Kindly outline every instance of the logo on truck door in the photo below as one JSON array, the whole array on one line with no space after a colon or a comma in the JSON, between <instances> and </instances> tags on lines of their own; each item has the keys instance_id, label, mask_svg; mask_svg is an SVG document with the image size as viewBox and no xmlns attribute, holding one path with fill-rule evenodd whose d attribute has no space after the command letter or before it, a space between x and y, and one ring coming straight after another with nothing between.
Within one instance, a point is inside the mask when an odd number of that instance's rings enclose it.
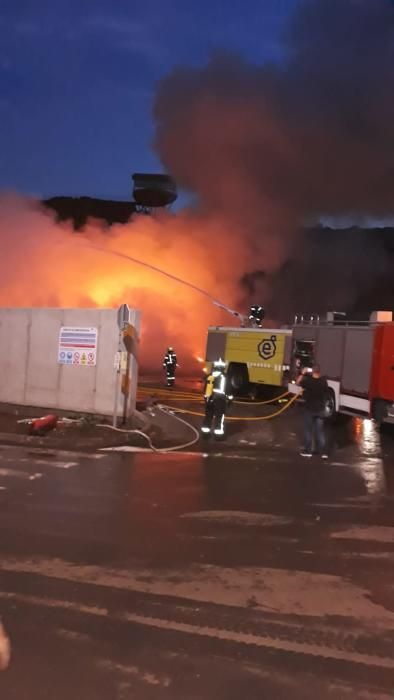
<instances>
[{"instance_id":1,"label":"logo on truck door","mask_svg":"<svg viewBox=\"0 0 394 700\"><path fill-rule=\"evenodd\" d=\"M257 349L260 356L262 358L265 360L268 360L274 357L276 352L276 348L277 336L272 334L271 338L264 339L258 344Z\"/></svg>"}]
</instances>

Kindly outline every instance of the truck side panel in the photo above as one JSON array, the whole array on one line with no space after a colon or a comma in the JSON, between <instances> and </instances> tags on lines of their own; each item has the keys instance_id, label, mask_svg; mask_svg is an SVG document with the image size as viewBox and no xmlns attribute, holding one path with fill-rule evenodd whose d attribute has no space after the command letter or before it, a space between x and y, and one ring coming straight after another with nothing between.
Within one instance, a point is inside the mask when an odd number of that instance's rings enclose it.
<instances>
[{"instance_id":1,"label":"truck side panel","mask_svg":"<svg viewBox=\"0 0 394 700\"><path fill-rule=\"evenodd\" d=\"M318 340L316 350L316 361L320 366L322 374L333 380L340 381L344 349L345 337L345 329L338 327L322 327L318 328Z\"/></svg>"},{"instance_id":2,"label":"truck side panel","mask_svg":"<svg viewBox=\"0 0 394 700\"><path fill-rule=\"evenodd\" d=\"M277 331L269 331L261 330L260 332L252 331L229 331L226 349L226 361L233 362L246 363L248 368L249 380L252 383L262 383L275 386L279 386L282 382L285 351L285 340L288 335Z\"/></svg>"},{"instance_id":3,"label":"truck side panel","mask_svg":"<svg viewBox=\"0 0 394 700\"><path fill-rule=\"evenodd\" d=\"M388 323L381 326L376 329L373 357L373 362L370 393L372 399L377 398L384 399L394 403L394 323Z\"/></svg>"},{"instance_id":4,"label":"truck side panel","mask_svg":"<svg viewBox=\"0 0 394 700\"><path fill-rule=\"evenodd\" d=\"M341 393L347 393L359 395L368 397L369 391L372 363L375 329L367 326L366 328L346 328L341 387Z\"/></svg>"}]
</instances>

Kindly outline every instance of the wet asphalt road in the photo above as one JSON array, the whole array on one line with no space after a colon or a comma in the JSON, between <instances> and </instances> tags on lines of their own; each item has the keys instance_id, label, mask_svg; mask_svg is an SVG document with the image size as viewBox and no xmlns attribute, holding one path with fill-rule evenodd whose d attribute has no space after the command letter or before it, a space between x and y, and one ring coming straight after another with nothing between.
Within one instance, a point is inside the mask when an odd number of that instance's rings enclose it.
<instances>
[{"instance_id":1,"label":"wet asphalt road","mask_svg":"<svg viewBox=\"0 0 394 700\"><path fill-rule=\"evenodd\" d=\"M229 446L198 444L194 453L160 454L54 452L0 445L0 614L12 644L10 667L0 675L1 700L120 700L157 698L235 700L239 698L394 698L394 430L380 436L369 421L343 421L331 429L331 457L329 463L297 456L299 417L296 409L287 416L257 429L265 435L265 447L248 445L234 426Z\"/></svg>"}]
</instances>

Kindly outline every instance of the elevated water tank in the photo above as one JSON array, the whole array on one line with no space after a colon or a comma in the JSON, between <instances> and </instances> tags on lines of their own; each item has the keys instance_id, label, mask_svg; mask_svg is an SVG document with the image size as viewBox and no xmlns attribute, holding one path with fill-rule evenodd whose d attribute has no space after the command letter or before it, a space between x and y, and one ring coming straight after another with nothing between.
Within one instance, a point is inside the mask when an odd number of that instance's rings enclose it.
<instances>
[{"instance_id":1,"label":"elevated water tank","mask_svg":"<svg viewBox=\"0 0 394 700\"><path fill-rule=\"evenodd\" d=\"M169 175L157 174L149 174L135 173L132 175L133 185L133 197L135 202L140 206L149 208L164 207L173 203L177 198L177 190L175 182Z\"/></svg>"}]
</instances>

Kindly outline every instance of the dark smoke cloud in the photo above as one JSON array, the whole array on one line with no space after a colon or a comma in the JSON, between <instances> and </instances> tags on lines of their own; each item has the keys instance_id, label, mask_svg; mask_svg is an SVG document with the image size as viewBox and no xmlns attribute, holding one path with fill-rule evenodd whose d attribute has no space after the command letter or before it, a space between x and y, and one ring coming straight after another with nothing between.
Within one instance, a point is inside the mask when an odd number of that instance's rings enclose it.
<instances>
[{"instance_id":1,"label":"dark smoke cloud","mask_svg":"<svg viewBox=\"0 0 394 700\"><path fill-rule=\"evenodd\" d=\"M220 217L227 223L228 242L241 238L249 253L246 269L234 271L240 278L245 275L250 288L251 272L259 269L258 288L266 296L282 279L281 294L286 296L295 285L288 285L288 259L301 259L299 271L303 276L314 269L314 259L322 268L321 254L326 255L327 275L335 275L339 298L335 302L350 305L360 292L362 281L356 270L363 258L370 259L361 269L375 262L375 275L387 265L384 246L377 253L375 243L368 237L353 235L344 242L336 241L334 253L327 244L323 251L314 245L303 258L299 234L304 223L325 216L349 216L381 219L394 214L394 8L390 0L304 0L289 25L284 40L284 59L281 65L253 66L237 56L221 53L215 54L204 69L179 68L161 83L155 107L157 125L156 148L166 167L173 173L179 184L197 194L200 211ZM344 255L353 263L352 283L344 283L350 274L340 263ZM303 285L309 287L309 298L314 280L303 277ZM305 295L300 291L291 301L296 305Z\"/></svg>"}]
</instances>

